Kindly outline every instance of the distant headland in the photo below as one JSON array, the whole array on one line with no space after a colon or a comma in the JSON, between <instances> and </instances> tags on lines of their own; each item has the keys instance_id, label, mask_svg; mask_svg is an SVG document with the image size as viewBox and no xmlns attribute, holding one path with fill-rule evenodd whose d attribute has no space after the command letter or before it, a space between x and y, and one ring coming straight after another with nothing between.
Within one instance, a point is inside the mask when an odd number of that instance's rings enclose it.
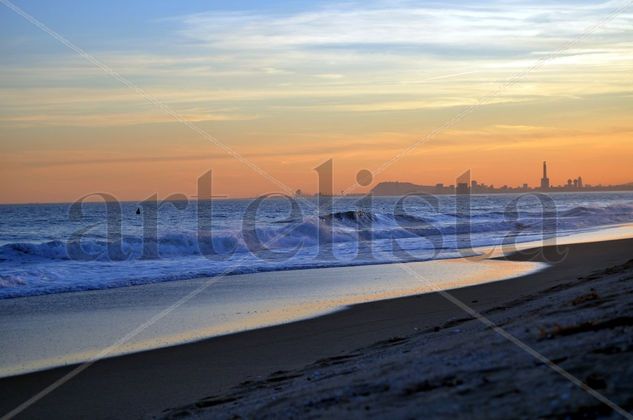
<instances>
[{"instance_id":1,"label":"distant headland","mask_svg":"<svg viewBox=\"0 0 633 420\"><path fill-rule=\"evenodd\" d=\"M562 185L551 185L548 175L547 162L543 162L543 174L538 187L530 187L527 183L520 186L511 186L505 185L498 187L481 183L475 180L470 181L470 183L463 182L459 182L455 185L445 185L441 183L434 185L420 185L408 182L388 181L377 184L371 191L374 195L388 196L393 195L399 196L414 193L443 194L467 193L478 194L513 193L538 192L578 192L601 191L633 191L633 182L631 183L616 185L597 185L585 184L582 177L572 179L568 179L567 183Z\"/></svg>"}]
</instances>

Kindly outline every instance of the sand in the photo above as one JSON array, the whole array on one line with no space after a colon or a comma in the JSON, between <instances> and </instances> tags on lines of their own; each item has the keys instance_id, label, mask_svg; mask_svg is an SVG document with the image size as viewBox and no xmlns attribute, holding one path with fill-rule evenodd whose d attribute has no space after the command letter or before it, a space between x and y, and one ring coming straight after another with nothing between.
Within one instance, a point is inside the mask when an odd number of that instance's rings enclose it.
<instances>
[{"instance_id":1,"label":"sand","mask_svg":"<svg viewBox=\"0 0 633 420\"><path fill-rule=\"evenodd\" d=\"M200 342L102 360L22 413L22 417L83 417L98 418L189 415L204 417L221 417L262 415L303 417L339 414L362 416L368 414L408 417L414 414L505 417L515 413L521 415L610 414L611 410L513 345L436 293L356 305L343 311L308 320L205 340ZM543 271L520 278L457 289L451 293L549 357L627 409L631 409L630 391L631 337L629 290L632 267L624 265L633 258L633 239L570 246L567 259ZM5 413L69 371L69 366L0 380L0 412ZM513 256L524 261L528 256Z\"/></svg>"}]
</instances>

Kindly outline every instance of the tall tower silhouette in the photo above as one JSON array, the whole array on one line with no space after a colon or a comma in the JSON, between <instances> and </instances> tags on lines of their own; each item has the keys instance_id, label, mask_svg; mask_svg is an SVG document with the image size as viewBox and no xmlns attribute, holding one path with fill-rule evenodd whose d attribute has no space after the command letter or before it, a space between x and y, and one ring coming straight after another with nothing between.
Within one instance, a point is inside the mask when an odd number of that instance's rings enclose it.
<instances>
[{"instance_id":1,"label":"tall tower silhouette","mask_svg":"<svg viewBox=\"0 0 633 420\"><path fill-rule=\"evenodd\" d=\"M541 180L541 189L544 190L548 190L550 187L550 181L547 174L547 163L545 160L543 163L543 176Z\"/></svg>"}]
</instances>

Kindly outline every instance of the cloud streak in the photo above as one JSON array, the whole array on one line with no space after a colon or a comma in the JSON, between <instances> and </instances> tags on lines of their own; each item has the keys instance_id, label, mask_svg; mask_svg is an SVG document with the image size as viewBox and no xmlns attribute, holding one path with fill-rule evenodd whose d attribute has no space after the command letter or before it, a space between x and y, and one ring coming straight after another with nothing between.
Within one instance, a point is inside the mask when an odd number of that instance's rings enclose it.
<instances>
[{"instance_id":1,"label":"cloud streak","mask_svg":"<svg viewBox=\"0 0 633 420\"><path fill-rule=\"evenodd\" d=\"M194 121L239 121L272 116L281 109L302 112L386 112L437 109L468 105L521 68L526 68L574 37L622 3L617 1L588 4L581 2L504 2L436 4L404 1L394 2L373 1L365 2L327 3L292 12L257 10L210 11L168 18L172 30L160 51L137 49L95 52L100 59ZM121 126L144 123L164 123L164 119L148 112L134 94L102 81L102 76L76 58L61 54L45 54L0 65L0 124L40 125ZM572 97L621 92L633 83L633 13L622 14L577 48L570 50L498 98L499 103L523 102L528 98Z\"/></svg>"},{"instance_id":2,"label":"cloud streak","mask_svg":"<svg viewBox=\"0 0 633 420\"><path fill-rule=\"evenodd\" d=\"M183 35L200 43L205 43L219 50L271 51L281 49L301 49L338 47L363 50L389 49L404 46L422 47L411 51L417 54L428 52L448 57L468 47L475 47L485 56L492 50L512 54L537 51L574 36L601 17L605 16L621 2L614 1L591 5L535 2L499 2L482 4L458 3L438 5L407 2L373 2L334 4L292 14L272 14L249 12L211 12L188 15L181 18ZM630 33L633 14L622 14L607 28L601 31L601 36L617 40ZM444 49L432 49L433 45Z\"/></svg>"}]
</instances>

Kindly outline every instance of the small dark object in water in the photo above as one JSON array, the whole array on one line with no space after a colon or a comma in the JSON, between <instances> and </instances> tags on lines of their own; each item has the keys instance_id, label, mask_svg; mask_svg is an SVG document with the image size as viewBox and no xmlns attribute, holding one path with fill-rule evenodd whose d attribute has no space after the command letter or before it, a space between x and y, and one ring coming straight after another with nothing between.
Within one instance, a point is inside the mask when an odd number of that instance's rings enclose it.
<instances>
[{"instance_id":1,"label":"small dark object in water","mask_svg":"<svg viewBox=\"0 0 633 420\"><path fill-rule=\"evenodd\" d=\"M136 213L138 215L142 214L141 213L141 212L140 208L137 208Z\"/></svg>"}]
</instances>

